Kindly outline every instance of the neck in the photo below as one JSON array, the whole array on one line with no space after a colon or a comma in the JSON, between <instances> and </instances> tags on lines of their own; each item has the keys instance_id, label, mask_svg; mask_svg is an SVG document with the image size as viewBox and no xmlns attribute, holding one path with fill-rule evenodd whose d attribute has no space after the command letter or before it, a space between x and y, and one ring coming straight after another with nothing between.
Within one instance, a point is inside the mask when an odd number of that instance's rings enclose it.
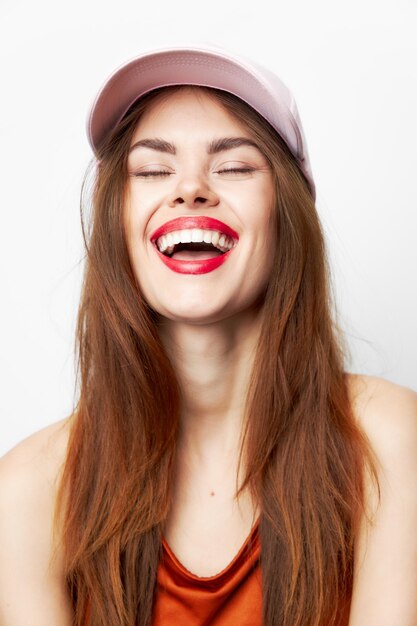
<instances>
[{"instance_id":1,"label":"neck","mask_svg":"<svg viewBox=\"0 0 417 626\"><path fill-rule=\"evenodd\" d=\"M204 325L193 324L165 319L160 325L161 338L176 371L182 394L182 403L180 420L180 447L186 450L194 457L202 461L215 457L230 458L230 454L235 455L239 448L244 418L246 396L260 328L259 312L244 312L227 320Z\"/></svg>"}]
</instances>

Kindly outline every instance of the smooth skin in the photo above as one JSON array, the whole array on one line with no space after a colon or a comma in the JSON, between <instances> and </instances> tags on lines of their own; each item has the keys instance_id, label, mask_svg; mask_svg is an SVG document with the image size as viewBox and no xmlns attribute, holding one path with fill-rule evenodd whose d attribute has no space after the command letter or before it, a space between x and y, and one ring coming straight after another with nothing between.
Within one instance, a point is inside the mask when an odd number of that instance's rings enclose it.
<instances>
[{"instance_id":1,"label":"smooth skin","mask_svg":"<svg viewBox=\"0 0 417 626\"><path fill-rule=\"evenodd\" d=\"M186 88L177 93L159 97L140 120L131 142L132 149L128 160L129 182L125 221L132 264L144 297L161 316L160 334L180 379L183 395L179 460L175 482L174 504L165 529L165 536L173 551L188 569L202 576L210 576L220 571L232 560L249 533L257 513L247 493L237 505L233 502L238 448L248 376L259 334L260 310L255 304L267 284L271 270L272 248L276 243L271 221L274 209L273 178L268 162L258 148L244 145L209 155L208 146L215 139L238 137L251 139L246 128L225 111L219 103L198 90ZM173 272L159 259L150 238L155 229L174 217L195 215L219 218L239 234L239 242L228 260L213 272L196 276ZM160 137L174 146L176 154L137 146L137 142Z\"/></svg>"},{"instance_id":2,"label":"smooth skin","mask_svg":"<svg viewBox=\"0 0 417 626\"><path fill-rule=\"evenodd\" d=\"M257 148L244 146L213 155L207 153L208 142L221 137L249 136L245 128L208 95L186 88L154 102L136 128L131 147L142 138L160 138L175 145L176 155L146 148L133 149L129 157L129 179L125 221L132 264L142 293L161 317L160 335L175 365L184 394L179 444L181 451L175 477L175 505L166 524L165 537L184 566L201 576L213 575L227 566L246 538L259 511L247 494L236 504L233 500L238 447L243 415L243 400L258 334L261 312L256 303L269 278L270 245L276 245L271 232L272 180L266 161ZM351 375L348 380L356 418L368 437L380 464L381 504L377 507L372 485L368 482L366 504L373 520L370 525L365 518L357 540L353 598L349 626L417 626L417 393L379 378ZM63 579L59 539L52 541L51 523L56 486L65 456L70 420L65 420L36 433L19 444L0 461L0 626L70 626L71 611ZM219 218L237 231L241 239L228 260L212 273L196 276L175 274L159 260L149 240L151 232L171 218L195 213ZM238 174L223 173L223 168L252 169ZM164 171L170 174L142 177L138 173Z\"/></svg>"}]
</instances>

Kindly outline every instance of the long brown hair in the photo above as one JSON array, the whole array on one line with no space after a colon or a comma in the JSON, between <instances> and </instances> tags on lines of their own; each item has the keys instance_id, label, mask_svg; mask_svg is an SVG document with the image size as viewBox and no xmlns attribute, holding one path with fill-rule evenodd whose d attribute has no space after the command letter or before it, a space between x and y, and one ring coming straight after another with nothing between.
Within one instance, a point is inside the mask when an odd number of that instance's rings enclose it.
<instances>
[{"instance_id":1,"label":"long brown hair","mask_svg":"<svg viewBox=\"0 0 417 626\"><path fill-rule=\"evenodd\" d=\"M364 472L367 465L378 484L375 459L368 441L355 420L350 402L341 337L335 325L323 235L309 186L290 151L271 126L250 107L232 94L202 87L245 125L272 166L276 189L276 227L279 244L274 251L274 271L264 294L261 333L246 399L245 430L239 459L245 458L244 478L236 496L248 488L260 510L261 561L263 593L263 623L267 626L330 626L337 623L341 605L351 597L354 541L364 506ZM138 119L161 90L155 90L134 105L101 149L93 186L91 219L85 224L86 266L77 330L79 397L74 413L66 461L57 498L55 522L64 554L66 580L73 599L76 626L149 626L151 619L161 547L161 529L169 510L181 400L180 388L174 370L158 334L158 317L141 295L129 258L123 222L123 209L127 184L127 153ZM166 94L179 88L164 88Z\"/></svg>"}]
</instances>

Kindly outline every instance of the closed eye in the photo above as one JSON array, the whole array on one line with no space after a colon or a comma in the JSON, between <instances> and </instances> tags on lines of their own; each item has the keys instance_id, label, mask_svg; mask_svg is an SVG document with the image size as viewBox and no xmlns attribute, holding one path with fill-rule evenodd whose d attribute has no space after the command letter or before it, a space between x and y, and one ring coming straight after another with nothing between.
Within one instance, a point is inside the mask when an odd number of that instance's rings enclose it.
<instances>
[{"instance_id":1,"label":"closed eye","mask_svg":"<svg viewBox=\"0 0 417 626\"><path fill-rule=\"evenodd\" d=\"M172 174L172 172L164 171L160 170L156 171L152 171L146 170L148 171L135 172L130 175L137 177L158 177L167 176ZM225 168L216 172L216 173L220 174L224 173L229 174L229 173L234 174L242 174L254 172L254 168Z\"/></svg>"},{"instance_id":2,"label":"closed eye","mask_svg":"<svg viewBox=\"0 0 417 626\"><path fill-rule=\"evenodd\" d=\"M140 172L135 172L131 174L132 176L139 177L163 176L164 176L172 174L170 173L172 172L164 171L144 171Z\"/></svg>"},{"instance_id":3,"label":"closed eye","mask_svg":"<svg viewBox=\"0 0 417 626\"><path fill-rule=\"evenodd\" d=\"M249 173L254 171L254 169L252 168L226 168L221 170L220 170L216 173Z\"/></svg>"}]
</instances>

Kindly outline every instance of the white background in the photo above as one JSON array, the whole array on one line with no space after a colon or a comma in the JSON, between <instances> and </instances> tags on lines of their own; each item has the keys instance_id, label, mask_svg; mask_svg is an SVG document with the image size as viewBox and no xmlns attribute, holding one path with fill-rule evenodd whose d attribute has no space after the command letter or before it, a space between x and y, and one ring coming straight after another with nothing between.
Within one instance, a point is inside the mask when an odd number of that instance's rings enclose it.
<instances>
[{"instance_id":1,"label":"white background","mask_svg":"<svg viewBox=\"0 0 417 626\"><path fill-rule=\"evenodd\" d=\"M81 181L91 155L84 131L86 114L93 96L111 70L143 49L177 43L214 43L247 56L275 70L294 92L303 122L318 190L318 207L327 233L342 326L347 334L352 354L350 370L384 377L406 386L417 388L417 246L417 121L417 13L415 1L319 0L249 1L223 0L163 0L156 2L120 0L110 3L99 0L65 3L54 0L0 0L0 58L1 216L0 277L1 281L0 454L30 433L69 414L72 406L74 380L73 338L82 267L83 251L78 209Z\"/></svg>"}]
</instances>

